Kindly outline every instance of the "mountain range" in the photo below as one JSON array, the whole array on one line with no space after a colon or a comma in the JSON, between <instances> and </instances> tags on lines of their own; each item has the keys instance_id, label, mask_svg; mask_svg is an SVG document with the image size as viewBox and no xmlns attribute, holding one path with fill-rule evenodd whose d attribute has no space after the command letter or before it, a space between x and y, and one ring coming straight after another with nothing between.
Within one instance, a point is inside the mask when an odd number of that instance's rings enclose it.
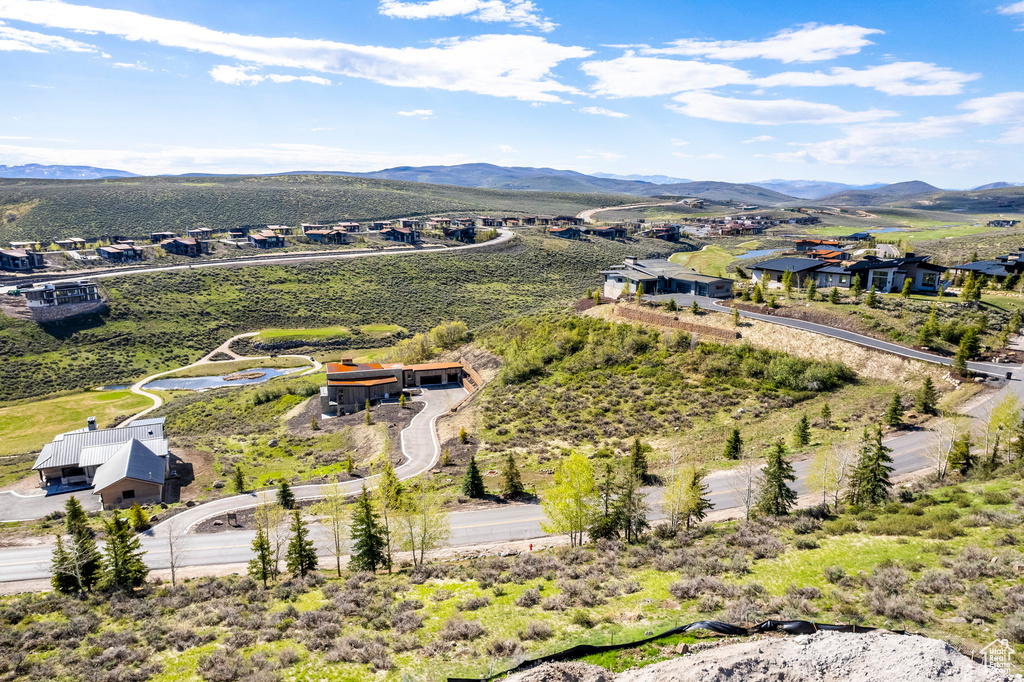
<instances>
[{"instance_id":1,"label":"mountain range","mask_svg":"<svg viewBox=\"0 0 1024 682\"><path fill-rule=\"evenodd\" d=\"M115 177L137 177L136 174L125 171L86 166L26 164L17 166L0 165L0 178L52 179L69 180L76 180L99 179Z\"/></svg>"}]
</instances>

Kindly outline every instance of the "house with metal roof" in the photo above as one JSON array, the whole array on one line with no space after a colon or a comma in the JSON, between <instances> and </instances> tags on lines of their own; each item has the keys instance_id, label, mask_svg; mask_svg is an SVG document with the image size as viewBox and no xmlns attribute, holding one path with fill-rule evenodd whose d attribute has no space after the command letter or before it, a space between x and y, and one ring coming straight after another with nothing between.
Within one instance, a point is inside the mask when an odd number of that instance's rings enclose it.
<instances>
[{"instance_id":1,"label":"house with metal roof","mask_svg":"<svg viewBox=\"0 0 1024 682\"><path fill-rule=\"evenodd\" d=\"M600 272L604 279L604 288L603 295L608 298L617 298L624 294L635 293L639 284L643 285L644 295L676 294L692 294L717 298L727 298L732 296L733 280L704 275L664 259L639 259L635 257L626 257L622 266Z\"/></svg>"},{"instance_id":2,"label":"house with metal roof","mask_svg":"<svg viewBox=\"0 0 1024 682\"><path fill-rule=\"evenodd\" d=\"M806 281L811 274L827 264L823 261L809 258L795 257L782 257L763 261L750 267L753 284L761 284L763 288L773 287L778 288L783 286L783 281L786 272L792 273L794 286L799 287L806 286Z\"/></svg>"},{"instance_id":3,"label":"house with metal roof","mask_svg":"<svg viewBox=\"0 0 1024 682\"><path fill-rule=\"evenodd\" d=\"M169 471L169 445L164 433L164 418L139 420L121 428L97 429L95 417L89 417L86 427L56 436L53 441L45 446L33 465L33 470L39 471L40 485L50 494L89 489L100 496L104 509L130 506L136 502L146 504L163 502L164 484Z\"/></svg>"},{"instance_id":4,"label":"house with metal roof","mask_svg":"<svg viewBox=\"0 0 1024 682\"><path fill-rule=\"evenodd\" d=\"M979 261L954 266L951 268L953 275L958 276L973 272L977 275L983 275L993 282L1002 283L1009 277L1024 274L1024 247L1020 247L1017 252L1000 256L993 260Z\"/></svg>"},{"instance_id":5,"label":"house with metal roof","mask_svg":"<svg viewBox=\"0 0 1024 682\"><path fill-rule=\"evenodd\" d=\"M941 275L947 268L929 262L929 257L908 253L902 257L891 259L881 259L870 255L861 260L838 263L806 258L784 257L761 262L751 267L752 279L755 284L761 283L765 287L782 288L786 271L792 273L794 287L805 287L813 279L818 287L851 288L855 279L859 279L862 288L866 290L872 287L880 293L899 293L907 280L911 281L911 291L925 293L939 293L942 288Z\"/></svg>"},{"instance_id":6,"label":"house with metal roof","mask_svg":"<svg viewBox=\"0 0 1024 682\"><path fill-rule=\"evenodd\" d=\"M320 393L322 414L335 416L355 412L364 408L367 401L373 404L385 400L397 400L404 390L430 385L440 385L463 382L466 368L460 363L432 363L405 365L399 363L383 364L357 363L347 358L338 363L326 363L327 380Z\"/></svg>"}]
</instances>

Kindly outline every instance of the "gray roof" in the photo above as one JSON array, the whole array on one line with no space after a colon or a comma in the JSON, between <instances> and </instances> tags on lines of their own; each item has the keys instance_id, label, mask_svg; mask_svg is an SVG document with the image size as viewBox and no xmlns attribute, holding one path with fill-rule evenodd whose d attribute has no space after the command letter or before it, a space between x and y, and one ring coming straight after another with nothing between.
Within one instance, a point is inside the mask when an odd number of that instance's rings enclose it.
<instances>
[{"instance_id":1,"label":"gray roof","mask_svg":"<svg viewBox=\"0 0 1024 682\"><path fill-rule=\"evenodd\" d=\"M125 478L164 484L166 460L155 454L140 441L133 439L122 444L115 454L105 463L97 469L93 481L94 494L97 494L106 488Z\"/></svg>"},{"instance_id":2,"label":"gray roof","mask_svg":"<svg viewBox=\"0 0 1024 682\"><path fill-rule=\"evenodd\" d=\"M842 266L836 265L828 265L817 270L817 272L831 274L851 275L852 274L850 270Z\"/></svg>"},{"instance_id":3,"label":"gray roof","mask_svg":"<svg viewBox=\"0 0 1024 682\"><path fill-rule=\"evenodd\" d=\"M685 267L664 259L639 259L621 268L625 271L631 270L641 272L653 277L659 278L711 283L727 281L732 281L723 278L703 275L692 269Z\"/></svg>"},{"instance_id":4,"label":"gray roof","mask_svg":"<svg viewBox=\"0 0 1024 682\"><path fill-rule=\"evenodd\" d=\"M110 460L125 443L111 443L111 444L91 446L83 448L80 453L78 466L82 467L99 466ZM168 440L164 438L152 438L140 440L150 451L159 456L166 456L168 452Z\"/></svg>"},{"instance_id":5,"label":"gray roof","mask_svg":"<svg viewBox=\"0 0 1024 682\"><path fill-rule=\"evenodd\" d=\"M103 429L90 431L86 428L58 435L53 441L45 446L33 466L34 470L56 467L79 466L81 453L86 448L122 444L134 439L145 440L165 439L163 428L165 417L138 421L121 428Z\"/></svg>"},{"instance_id":6,"label":"gray roof","mask_svg":"<svg viewBox=\"0 0 1024 682\"><path fill-rule=\"evenodd\" d=\"M796 273L817 269L826 265L823 261L813 259L790 257L781 257L783 258L772 259L760 262L750 268L753 270L770 270L783 272L787 270Z\"/></svg>"},{"instance_id":7,"label":"gray roof","mask_svg":"<svg viewBox=\"0 0 1024 682\"><path fill-rule=\"evenodd\" d=\"M974 271L987 276L993 276L1004 277L1010 274L1006 267L1007 263L998 261L979 261L966 264L954 266L954 269L969 271Z\"/></svg>"}]
</instances>

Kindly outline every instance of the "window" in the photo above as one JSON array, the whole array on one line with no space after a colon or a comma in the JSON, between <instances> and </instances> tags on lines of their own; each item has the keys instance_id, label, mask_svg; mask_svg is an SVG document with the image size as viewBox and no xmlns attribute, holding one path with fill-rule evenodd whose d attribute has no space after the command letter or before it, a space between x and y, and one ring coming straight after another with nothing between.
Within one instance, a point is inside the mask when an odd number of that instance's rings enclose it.
<instances>
[{"instance_id":1,"label":"window","mask_svg":"<svg viewBox=\"0 0 1024 682\"><path fill-rule=\"evenodd\" d=\"M871 273L871 284L877 291L883 291L887 289L888 281L888 271L875 271Z\"/></svg>"},{"instance_id":2,"label":"window","mask_svg":"<svg viewBox=\"0 0 1024 682\"><path fill-rule=\"evenodd\" d=\"M135 499L135 493L133 489L123 491L121 496L123 500L131 499Z\"/></svg>"},{"instance_id":3,"label":"window","mask_svg":"<svg viewBox=\"0 0 1024 682\"><path fill-rule=\"evenodd\" d=\"M845 284L847 283L847 279L846 276L840 276L840 281L839 279L840 284Z\"/></svg>"},{"instance_id":4,"label":"window","mask_svg":"<svg viewBox=\"0 0 1024 682\"><path fill-rule=\"evenodd\" d=\"M776 281L781 283L783 280L783 273L782 275L781 273L776 276Z\"/></svg>"},{"instance_id":5,"label":"window","mask_svg":"<svg viewBox=\"0 0 1024 682\"><path fill-rule=\"evenodd\" d=\"M921 283L922 288L936 288L937 283L938 279L938 274L933 272L926 272L922 274Z\"/></svg>"}]
</instances>

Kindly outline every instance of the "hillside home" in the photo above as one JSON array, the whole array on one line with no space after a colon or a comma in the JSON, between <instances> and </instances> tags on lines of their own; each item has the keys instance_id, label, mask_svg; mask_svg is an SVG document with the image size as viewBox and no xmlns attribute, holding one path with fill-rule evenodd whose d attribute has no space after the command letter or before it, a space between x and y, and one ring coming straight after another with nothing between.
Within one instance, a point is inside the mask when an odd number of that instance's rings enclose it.
<instances>
[{"instance_id":1,"label":"hillside home","mask_svg":"<svg viewBox=\"0 0 1024 682\"><path fill-rule=\"evenodd\" d=\"M45 446L31 468L39 472L40 486L50 494L92 488L95 495L99 495L104 509L126 508L135 503L152 504L164 501L164 484L169 472L168 440L164 435L164 418L139 420L121 428L97 429L95 417L90 417L86 427L56 436L52 442Z\"/></svg>"},{"instance_id":2,"label":"hillside home","mask_svg":"<svg viewBox=\"0 0 1024 682\"><path fill-rule=\"evenodd\" d=\"M701 199L693 198L688 199L682 199L679 203L690 208L701 209L705 208L705 201Z\"/></svg>"},{"instance_id":3,"label":"hillside home","mask_svg":"<svg viewBox=\"0 0 1024 682\"><path fill-rule=\"evenodd\" d=\"M441 230L446 238L461 241L473 241L476 236L476 228L472 221L457 219L450 228Z\"/></svg>"},{"instance_id":4,"label":"hillside home","mask_svg":"<svg viewBox=\"0 0 1024 682\"><path fill-rule=\"evenodd\" d=\"M442 385L452 383L462 383L465 372L462 363L434 363L410 365L395 364L362 364L345 358L339 363L326 363L327 384L320 389L321 412L326 415L337 415L355 412L364 408L367 400L374 404L384 400L397 400L404 389L433 385Z\"/></svg>"},{"instance_id":5,"label":"hillside home","mask_svg":"<svg viewBox=\"0 0 1024 682\"><path fill-rule=\"evenodd\" d=\"M624 239L626 236L626 227L619 225L612 226L603 226L605 227L596 226L586 227L585 232L592 235L608 239Z\"/></svg>"},{"instance_id":6,"label":"hillside home","mask_svg":"<svg viewBox=\"0 0 1024 682\"><path fill-rule=\"evenodd\" d=\"M213 230L209 228L191 228L186 231L186 236L189 237L202 240L210 240L213 234Z\"/></svg>"},{"instance_id":7,"label":"hillside home","mask_svg":"<svg viewBox=\"0 0 1024 682\"><path fill-rule=\"evenodd\" d=\"M268 229L257 233L252 233L248 235L248 241L257 248L264 249L285 247L285 241L284 237Z\"/></svg>"},{"instance_id":8,"label":"hillside home","mask_svg":"<svg viewBox=\"0 0 1024 682\"><path fill-rule=\"evenodd\" d=\"M372 229L375 231L383 231L394 227L394 221L386 220L388 221L372 221Z\"/></svg>"},{"instance_id":9,"label":"hillside home","mask_svg":"<svg viewBox=\"0 0 1024 682\"><path fill-rule=\"evenodd\" d=\"M579 228L572 226L563 226L559 227L553 227L549 229L549 233L551 236L575 240L579 239L582 233Z\"/></svg>"},{"instance_id":10,"label":"hillside home","mask_svg":"<svg viewBox=\"0 0 1024 682\"><path fill-rule=\"evenodd\" d=\"M520 226L521 222L521 218L514 216L506 216L502 218L502 222L504 226L511 227L516 227Z\"/></svg>"},{"instance_id":11,"label":"hillside home","mask_svg":"<svg viewBox=\"0 0 1024 682\"><path fill-rule=\"evenodd\" d=\"M663 259L639 259L635 257L627 257L622 266L601 272L604 279L604 297L617 298L623 294L636 292L638 284L643 284L644 295L676 294L692 294L717 298L727 298L732 296L732 280L704 275L692 270Z\"/></svg>"},{"instance_id":12,"label":"hillside home","mask_svg":"<svg viewBox=\"0 0 1024 682\"><path fill-rule=\"evenodd\" d=\"M795 241L795 247L798 252L806 252L824 249L838 249L841 245L840 241L821 239L809 239L799 239Z\"/></svg>"},{"instance_id":13,"label":"hillside home","mask_svg":"<svg viewBox=\"0 0 1024 682\"><path fill-rule=\"evenodd\" d=\"M71 304L99 301L101 298L97 283L89 281L79 281L75 282L43 283L33 285L31 288L21 288L21 293L26 297L28 308L45 308Z\"/></svg>"},{"instance_id":14,"label":"hillside home","mask_svg":"<svg viewBox=\"0 0 1024 682\"><path fill-rule=\"evenodd\" d=\"M475 221L475 226L485 228L494 228L503 226L503 222L501 219L489 216L478 216Z\"/></svg>"},{"instance_id":15,"label":"hillside home","mask_svg":"<svg viewBox=\"0 0 1024 682\"><path fill-rule=\"evenodd\" d=\"M671 242L679 241L680 233L680 226L677 224L657 224L652 227L647 235L653 238Z\"/></svg>"},{"instance_id":16,"label":"hillside home","mask_svg":"<svg viewBox=\"0 0 1024 682\"><path fill-rule=\"evenodd\" d=\"M12 248L13 249L0 250L0 269L17 272L24 272L39 268L45 267L45 261L42 253Z\"/></svg>"},{"instance_id":17,"label":"hillside home","mask_svg":"<svg viewBox=\"0 0 1024 682\"><path fill-rule=\"evenodd\" d=\"M362 228L359 222L338 222L333 229L345 231L349 233L353 233L360 232Z\"/></svg>"},{"instance_id":18,"label":"hillside home","mask_svg":"<svg viewBox=\"0 0 1024 682\"><path fill-rule=\"evenodd\" d=\"M85 239L72 237L64 240L60 240L53 242L62 250L83 249L86 243Z\"/></svg>"},{"instance_id":19,"label":"hillside home","mask_svg":"<svg viewBox=\"0 0 1024 682\"><path fill-rule=\"evenodd\" d=\"M122 244L116 244L111 246L101 247L96 250L97 255L106 260L114 262L130 262L138 260L143 257L143 252L132 245Z\"/></svg>"},{"instance_id":20,"label":"hillside home","mask_svg":"<svg viewBox=\"0 0 1024 682\"><path fill-rule=\"evenodd\" d=\"M554 222L561 225L568 225L579 226L583 225L585 221L583 219L576 216L563 215L554 217Z\"/></svg>"},{"instance_id":21,"label":"hillside home","mask_svg":"<svg viewBox=\"0 0 1024 682\"><path fill-rule=\"evenodd\" d=\"M829 248L811 250L807 252L807 256L813 259L820 260L835 264L850 259L850 255L843 251Z\"/></svg>"},{"instance_id":22,"label":"hillside home","mask_svg":"<svg viewBox=\"0 0 1024 682\"><path fill-rule=\"evenodd\" d=\"M1020 221L1016 220L992 220L987 223L987 227L993 227L1006 228L1013 227L1019 224Z\"/></svg>"},{"instance_id":23,"label":"hillside home","mask_svg":"<svg viewBox=\"0 0 1024 682\"><path fill-rule=\"evenodd\" d=\"M291 235L294 229L290 226L280 225L268 225L265 229L273 232L280 235Z\"/></svg>"},{"instance_id":24,"label":"hillside home","mask_svg":"<svg viewBox=\"0 0 1024 682\"><path fill-rule=\"evenodd\" d=\"M161 247L168 252L176 255L189 256L198 256L210 253L210 245L208 241L200 240L188 237L184 238L175 237L164 241L160 243Z\"/></svg>"},{"instance_id":25,"label":"hillside home","mask_svg":"<svg viewBox=\"0 0 1024 682\"><path fill-rule=\"evenodd\" d=\"M411 244L415 244L418 238L416 232L407 228L393 226L380 231L380 236L386 240Z\"/></svg>"},{"instance_id":26,"label":"hillside home","mask_svg":"<svg viewBox=\"0 0 1024 682\"><path fill-rule=\"evenodd\" d=\"M1001 283L1011 276L1024 274L1024 247L1020 247L1017 252L1004 255L992 260L973 262L954 266L950 269L954 276L965 275L969 272L973 272L977 275L983 275L991 281Z\"/></svg>"},{"instance_id":27,"label":"hillside home","mask_svg":"<svg viewBox=\"0 0 1024 682\"><path fill-rule=\"evenodd\" d=\"M346 230L342 229L326 229L324 230L309 230L305 232L304 236L315 243L326 244L346 244L350 242L350 236Z\"/></svg>"},{"instance_id":28,"label":"hillside home","mask_svg":"<svg viewBox=\"0 0 1024 682\"><path fill-rule=\"evenodd\" d=\"M406 229L415 231L422 229L421 221L417 219L406 218L408 219L401 219L397 221L397 226Z\"/></svg>"},{"instance_id":29,"label":"hillside home","mask_svg":"<svg viewBox=\"0 0 1024 682\"><path fill-rule=\"evenodd\" d=\"M781 288L787 271L793 274L793 286L805 287L812 278L819 287L851 288L855 278L859 280L862 288L866 290L873 286L880 293L892 293L901 291L906 280L911 280L911 291L923 293L937 293L942 289L941 275L947 268L929 263L929 257L908 253L904 257L893 259L880 259L870 255L861 261L846 262L841 265L810 258L785 257L764 261L751 267L752 281L766 288Z\"/></svg>"},{"instance_id":30,"label":"hillside home","mask_svg":"<svg viewBox=\"0 0 1024 682\"><path fill-rule=\"evenodd\" d=\"M450 228L452 225L452 219L444 217L433 217L430 221L433 225L432 229L440 230Z\"/></svg>"}]
</instances>

